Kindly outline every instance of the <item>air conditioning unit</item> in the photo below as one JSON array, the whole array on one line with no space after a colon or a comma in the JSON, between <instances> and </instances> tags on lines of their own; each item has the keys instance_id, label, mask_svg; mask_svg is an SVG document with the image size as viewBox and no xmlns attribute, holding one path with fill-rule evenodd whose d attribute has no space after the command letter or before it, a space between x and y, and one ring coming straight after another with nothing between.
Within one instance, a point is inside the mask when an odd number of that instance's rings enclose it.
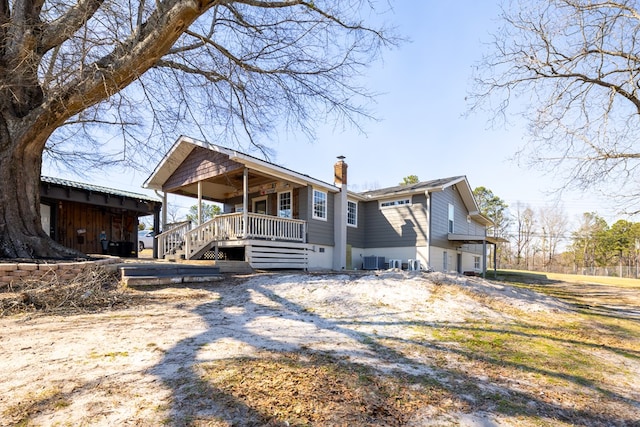
<instances>
[{"instance_id":1,"label":"air conditioning unit","mask_svg":"<svg viewBox=\"0 0 640 427\"><path fill-rule=\"evenodd\" d=\"M408 262L408 270L410 270L419 271L421 268L420 260L414 259L409 259Z\"/></svg>"},{"instance_id":2,"label":"air conditioning unit","mask_svg":"<svg viewBox=\"0 0 640 427\"><path fill-rule=\"evenodd\" d=\"M363 259L363 270L376 270L385 269L385 258L376 256L364 256Z\"/></svg>"},{"instance_id":3,"label":"air conditioning unit","mask_svg":"<svg viewBox=\"0 0 640 427\"><path fill-rule=\"evenodd\" d=\"M391 269L395 268L402 269L402 260L400 259L390 259L388 268Z\"/></svg>"}]
</instances>

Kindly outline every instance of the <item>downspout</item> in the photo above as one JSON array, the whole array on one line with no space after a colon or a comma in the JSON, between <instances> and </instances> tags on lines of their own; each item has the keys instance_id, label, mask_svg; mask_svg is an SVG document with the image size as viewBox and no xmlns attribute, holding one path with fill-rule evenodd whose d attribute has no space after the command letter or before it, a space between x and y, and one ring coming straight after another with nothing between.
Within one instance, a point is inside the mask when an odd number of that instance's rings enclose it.
<instances>
[{"instance_id":1,"label":"downspout","mask_svg":"<svg viewBox=\"0 0 640 427\"><path fill-rule=\"evenodd\" d=\"M167 196L166 192L159 194L158 190L154 190L155 194L160 198L162 199L162 218L160 231L161 229L163 232L166 228L167 220ZM156 233L160 230L158 230L154 229Z\"/></svg>"},{"instance_id":2,"label":"downspout","mask_svg":"<svg viewBox=\"0 0 640 427\"><path fill-rule=\"evenodd\" d=\"M429 191L425 191L426 201L426 224L427 228L426 239L426 249L425 262L426 264L425 269L431 269L430 259L431 251L430 245L431 237L431 195Z\"/></svg>"}]
</instances>

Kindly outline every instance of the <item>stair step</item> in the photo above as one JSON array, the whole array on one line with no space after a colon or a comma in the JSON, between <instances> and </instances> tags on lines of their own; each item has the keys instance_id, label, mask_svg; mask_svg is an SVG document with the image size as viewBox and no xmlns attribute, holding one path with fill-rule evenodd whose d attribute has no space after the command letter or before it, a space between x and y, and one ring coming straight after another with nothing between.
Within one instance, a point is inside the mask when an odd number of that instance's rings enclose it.
<instances>
[{"instance_id":1,"label":"stair step","mask_svg":"<svg viewBox=\"0 0 640 427\"><path fill-rule=\"evenodd\" d=\"M157 264L153 265L129 265L120 267L121 277L121 281L125 286L162 285L171 285L189 283L204 283L212 281L221 280L222 276L218 267L195 265L186 265Z\"/></svg>"}]
</instances>

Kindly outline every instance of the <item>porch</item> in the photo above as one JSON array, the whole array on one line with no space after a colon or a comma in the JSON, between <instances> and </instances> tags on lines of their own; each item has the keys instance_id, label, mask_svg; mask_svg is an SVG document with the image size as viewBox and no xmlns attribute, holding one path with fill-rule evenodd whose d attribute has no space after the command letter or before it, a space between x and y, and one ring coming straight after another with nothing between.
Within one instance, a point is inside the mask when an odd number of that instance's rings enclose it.
<instances>
[{"instance_id":1,"label":"porch","mask_svg":"<svg viewBox=\"0 0 640 427\"><path fill-rule=\"evenodd\" d=\"M145 188L156 190L163 200L162 231L154 247L154 258L195 260L200 259L230 259L249 262L253 268L307 268L307 249L310 241L318 244L318 239L327 246L332 246L333 224L327 221L327 213L334 209L328 194L341 191L337 187L291 170L237 151L183 136L179 138L144 184ZM197 212L193 221L195 228L190 224L168 230L167 211L169 194L193 198ZM219 204L222 213L209 220L203 209L205 201ZM314 193L319 193L318 200L314 200ZM317 216L321 220L309 222Z\"/></svg>"},{"instance_id":2,"label":"porch","mask_svg":"<svg viewBox=\"0 0 640 427\"><path fill-rule=\"evenodd\" d=\"M244 259L254 268L307 268L306 221L297 219L285 218L249 212L222 214L196 227L192 227L190 223L186 223L157 235L158 257L191 260L207 259L212 260L229 259L231 254Z\"/></svg>"}]
</instances>

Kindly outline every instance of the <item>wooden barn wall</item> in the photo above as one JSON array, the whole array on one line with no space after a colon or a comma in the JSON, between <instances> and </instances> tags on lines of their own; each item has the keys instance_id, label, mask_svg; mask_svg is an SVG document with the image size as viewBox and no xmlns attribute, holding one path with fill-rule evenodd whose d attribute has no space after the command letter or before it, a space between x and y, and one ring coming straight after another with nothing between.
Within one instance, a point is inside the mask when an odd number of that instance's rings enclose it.
<instances>
[{"instance_id":1,"label":"wooden barn wall","mask_svg":"<svg viewBox=\"0 0 640 427\"><path fill-rule=\"evenodd\" d=\"M231 160L228 156L217 152L200 147L195 147L192 151L166 182L163 186L163 191L170 191L212 177L224 174L244 167L240 164Z\"/></svg>"},{"instance_id":2,"label":"wooden barn wall","mask_svg":"<svg viewBox=\"0 0 640 427\"><path fill-rule=\"evenodd\" d=\"M67 247L73 248L88 254L97 254L102 253L102 247L100 241L100 232L105 231L107 236L107 240L119 242L120 241L137 242L137 234L138 218L136 214L128 211L117 212L117 210L80 203L62 201L52 205L52 210L55 210L55 240ZM78 233L79 230L85 232Z\"/></svg>"}]
</instances>

